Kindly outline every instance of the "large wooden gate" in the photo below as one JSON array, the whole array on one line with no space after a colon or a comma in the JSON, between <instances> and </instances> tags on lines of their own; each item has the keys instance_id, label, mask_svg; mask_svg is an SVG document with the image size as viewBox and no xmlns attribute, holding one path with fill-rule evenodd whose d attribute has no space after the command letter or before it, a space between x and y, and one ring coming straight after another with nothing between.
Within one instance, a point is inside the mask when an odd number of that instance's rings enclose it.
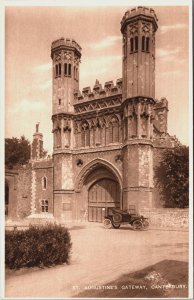
<instances>
[{"instance_id":1,"label":"large wooden gate","mask_svg":"<svg viewBox=\"0 0 194 300\"><path fill-rule=\"evenodd\" d=\"M104 217L106 207L115 207L120 208L120 188L118 182L115 181L111 179L101 179L92 185L89 190L88 195L88 220L92 222L102 222Z\"/></svg>"}]
</instances>

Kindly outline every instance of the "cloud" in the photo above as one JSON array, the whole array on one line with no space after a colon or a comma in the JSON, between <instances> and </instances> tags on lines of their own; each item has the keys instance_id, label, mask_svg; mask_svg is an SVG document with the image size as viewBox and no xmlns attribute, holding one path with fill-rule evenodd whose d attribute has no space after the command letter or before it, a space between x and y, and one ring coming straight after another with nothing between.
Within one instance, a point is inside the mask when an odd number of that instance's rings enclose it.
<instances>
[{"instance_id":1,"label":"cloud","mask_svg":"<svg viewBox=\"0 0 194 300\"><path fill-rule=\"evenodd\" d=\"M46 108L46 106L44 102L43 101L39 101L32 99L23 99L18 105L11 109L12 113L18 113L16 112L25 113L30 113L30 114L35 111L37 111L36 112Z\"/></svg>"},{"instance_id":2,"label":"cloud","mask_svg":"<svg viewBox=\"0 0 194 300\"><path fill-rule=\"evenodd\" d=\"M176 70L174 71L164 71L159 73L157 77L156 75L157 79L156 77L157 81L160 77L167 77L167 78L171 77L169 78L178 77L182 75L182 72L180 70Z\"/></svg>"},{"instance_id":3,"label":"cloud","mask_svg":"<svg viewBox=\"0 0 194 300\"><path fill-rule=\"evenodd\" d=\"M52 80L50 80L52 79L48 80L37 85L36 87L42 90L48 90L52 88Z\"/></svg>"},{"instance_id":4,"label":"cloud","mask_svg":"<svg viewBox=\"0 0 194 300\"><path fill-rule=\"evenodd\" d=\"M179 30L182 29L187 28L187 24L183 23L178 23L176 24L168 25L164 25L160 27L161 33L165 33L169 31L175 30Z\"/></svg>"},{"instance_id":5,"label":"cloud","mask_svg":"<svg viewBox=\"0 0 194 300\"><path fill-rule=\"evenodd\" d=\"M172 49L165 49L159 48L161 49L156 49L156 51L157 57L161 57L170 56L174 55L173 56L179 53L181 49L179 46L178 48Z\"/></svg>"},{"instance_id":6,"label":"cloud","mask_svg":"<svg viewBox=\"0 0 194 300\"><path fill-rule=\"evenodd\" d=\"M34 71L36 72L36 71L40 72L41 71L45 72L46 71L50 71L52 68L52 64L51 63L47 63L45 64L41 64L34 67Z\"/></svg>"},{"instance_id":7,"label":"cloud","mask_svg":"<svg viewBox=\"0 0 194 300\"><path fill-rule=\"evenodd\" d=\"M87 59L86 61L82 63L81 68L80 78L84 86L90 85L93 81L94 84L95 79L104 80L106 79L104 77L106 74L107 80L112 80L113 75L114 77L116 74L118 79L120 76L122 63L121 56L117 55L113 55L111 56L100 56L96 58Z\"/></svg>"},{"instance_id":8,"label":"cloud","mask_svg":"<svg viewBox=\"0 0 194 300\"><path fill-rule=\"evenodd\" d=\"M107 48L113 46L116 42L121 40L122 37L120 35L118 36L110 36L95 43L91 43L89 46L90 48L97 49L102 49Z\"/></svg>"},{"instance_id":9,"label":"cloud","mask_svg":"<svg viewBox=\"0 0 194 300\"><path fill-rule=\"evenodd\" d=\"M81 66L80 81L80 89L81 91L81 87L90 86L92 87L94 84L96 79L97 79L102 83L106 81L113 80L115 80L121 77L122 72L121 67L122 67L122 63L121 56L119 55L115 55L110 56L102 56L89 58L84 62L83 62Z\"/></svg>"},{"instance_id":10,"label":"cloud","mask_svg":"<svg viewBox=\"0 0 194 300\"><path fill-rule=\"evenodd\" d=\"M159 59L165 62L172 62L170 61L175 60L181 51L181 47L178 47L174 49L164 48L156 49L156 55L157 59Z\"/></svg>"}]
</instances>

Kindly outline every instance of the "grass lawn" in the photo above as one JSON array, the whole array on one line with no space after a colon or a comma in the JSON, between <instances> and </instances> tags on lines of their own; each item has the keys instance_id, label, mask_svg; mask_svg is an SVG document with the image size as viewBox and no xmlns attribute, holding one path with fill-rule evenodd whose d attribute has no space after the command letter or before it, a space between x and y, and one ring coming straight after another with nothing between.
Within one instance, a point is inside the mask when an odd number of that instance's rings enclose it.
<instances>
[{"instance_id":1,"label":"grass lawn","mask_svg":"<svg viewBox=\"0 0 194 300\"><path fill-rule=\"evenodd\" d=\"M184 298L188 297L188 263L186 262L174 260L164 260L156 264L148 267L142 270L127 274L126 274L111 282L107 283L103 285L89 286L84 287L84 291L73 297L86 298L90 297L95 298L177 298L181 297Z\"/></svg>"}]
</instances>

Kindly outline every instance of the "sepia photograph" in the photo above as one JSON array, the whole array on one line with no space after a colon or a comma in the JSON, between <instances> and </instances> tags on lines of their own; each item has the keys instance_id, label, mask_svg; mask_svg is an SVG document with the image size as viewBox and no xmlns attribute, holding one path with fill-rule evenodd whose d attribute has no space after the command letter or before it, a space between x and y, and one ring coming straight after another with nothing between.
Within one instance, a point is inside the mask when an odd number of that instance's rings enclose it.
<instances>
[{"instance_id":1,"label":"sepia photograph","mask_svg":"<svg viewBox=\"0 0 194 300\"><path fill-rule=\"evenodd\" d=\"M2 216L3 240L2 299L100 298L171 299L193 299L193 247L192 236L193 232L192 163L192 142L191 133L192 123L191 42L192 10L191 1L173 1L170 5L165 1L96 1L92 3L73 1L25 2L5 0L2 12L4 20L4 71L4 129L2 143L4 150L2 195L4 206Z\"/></svg>"}]
</instances>

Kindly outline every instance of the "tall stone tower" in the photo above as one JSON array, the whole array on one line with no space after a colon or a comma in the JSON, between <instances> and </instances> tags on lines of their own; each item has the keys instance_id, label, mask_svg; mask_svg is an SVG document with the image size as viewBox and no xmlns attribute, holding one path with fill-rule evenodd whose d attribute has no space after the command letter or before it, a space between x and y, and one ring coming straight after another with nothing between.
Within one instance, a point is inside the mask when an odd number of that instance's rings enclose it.
<instances>
[{"instance_id":1,"label":"tall stone tower","mask_svg":"<svg viewBox=\"0 0 194 300\"><path fill-rule=\"evenodd\" d=\"M145 7L137 7L126 12L121 22L121 30L123 37L123 89L122 93L123 111L123 157L124 161L123 176L123 207L126 208L131 205L135 205L137 210L141 207L152 207L153 173L153 146L152 142L153 120L153 107L155 103L154 97L155 95L155 33L157 29L157 18L153 9Z\"/></svg>"},{"instance_id":2,"label":"tall stone tower","mask_svg":"<svg viewBox=\"0 0 194 300\"><path fill-rule=\"evenodd\" d=\"M53 110L52 115L54 143L53 155L54 163L54 197L55 207L58 207L61 211L61 205L71 205L71 201L72 191L74 187L73 179L72 160L72 149L74 145L73 122L73 117L74 107L73 109L74 93L78 93L79 87L79 66L81 55L81 47L77 44L75 40L61 38L61 39L54 41L51 46L51 56L53 63L53 69L52 74L53 82L52 87L53 85ZM56 218L60 212L55 211Z\"/></svg>"},{"instance_id":3,"label":"tall stone tower","mask_svg":"<svg viewBox=\"0 0 194 300\"><path fill-rule=\"evenodd\" d=\"M62 38L53 42L51 48L51 57L53 61L53 68L52 72L53 84L52 82L53 90L53 100L52 119L53 123L54 143L54 152L59 149L71 148L73 141L70 133L71 131L71 117L74 109L73 107L74 93L79 90L79 66L81 55L81 47L73 40Z\"/></svg>"}]
</instances>

